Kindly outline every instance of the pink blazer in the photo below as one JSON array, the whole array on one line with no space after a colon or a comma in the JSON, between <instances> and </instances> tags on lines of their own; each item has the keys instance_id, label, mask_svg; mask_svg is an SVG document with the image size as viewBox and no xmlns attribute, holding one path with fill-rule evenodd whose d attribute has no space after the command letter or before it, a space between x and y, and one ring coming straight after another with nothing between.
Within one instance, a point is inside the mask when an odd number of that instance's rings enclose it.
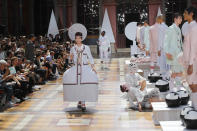
<instances>
[{"instance_id":1,"label":"pink blazer","mask_svg":"<svg viewBox=\"0 0 197 131\"><path fill-rule=\"evenodd\" d=\"M150 43L150 53L151 61L152 61L156 62L157 60L158 47L158 43L159 31L160 24L156 23L150 27L149 35Z\"/></svg>"}]
</instances>

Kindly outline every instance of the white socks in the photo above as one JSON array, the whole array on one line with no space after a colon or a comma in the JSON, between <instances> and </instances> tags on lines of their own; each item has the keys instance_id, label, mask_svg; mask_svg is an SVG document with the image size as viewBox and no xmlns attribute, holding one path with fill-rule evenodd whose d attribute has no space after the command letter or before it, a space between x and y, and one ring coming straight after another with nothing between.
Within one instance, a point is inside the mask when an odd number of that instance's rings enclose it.
<instances>
[{"instance_id":1,"label":"white socks","mask_svg":"<svg viewBox=\"0 0 197 131\"><path fill-rule=\"evenodd\" d=\"M175 88L174 81L176 80L174 78L170 78L169 85L170 91L173 91L173 88Z\"/></svg>"},{"instance_id":2,"label":"white socks","mask_svg":"<svg viewBox=\"0 0 197 131\"><path fill-rule=\"evenodd\" d=\"M181 80L182 82L182 77L177 77L175 78L176 86L181 86L182 85Z\"/></svg>"},{"instance_id":3,"label":"white socks","mask_svg":"<svg viewBox=\"0 0 197 131\"><path fill-rule=\"evenodd\" d=\"M194 108L197 112L197 92L195 93L191 93L192 108L193 106Z\"/></svg>"},{"instance_id":4,"label":"white socks","mask_svg":"<svg viewBox=\"0 0 197 131\"><path fill-rule=\"evenodd\" d=\"M150 73L153 74L154 72L154 62L151 62L150 65Z\"/></svg>"},{"instance_id":5,"label":"white socks","mask_svg":"<svg viewBox=\"0 0 197 131\"><path fill-rule=\"evenodd\" d=\"M162 72L161 70L160 74L162 75L162 79L165 80L166 78L166 72Z\"/></svg>"},{"instance_id":6,"label":"white socks","mask_svg":"<svg viewBox=\"0 0 197 131\"><path fill-rule=\"evenodd\" d=\"M171 91L175 90L173 89L178 87L180 87L178 88L182 87L182 77L177 77L175 78L170 78L169 85Z\"/></svg>"},{"instance_id":7,"label":"white socks","mask_svg":"<svg viewBox=\"0 0 197 131\"><path fill-rule=\"evenodd\" d=\"M170 71L167 71L165 75L165 79L171 80L170 79L170 75L171 75Z\"/></svg>"}]
</instances>

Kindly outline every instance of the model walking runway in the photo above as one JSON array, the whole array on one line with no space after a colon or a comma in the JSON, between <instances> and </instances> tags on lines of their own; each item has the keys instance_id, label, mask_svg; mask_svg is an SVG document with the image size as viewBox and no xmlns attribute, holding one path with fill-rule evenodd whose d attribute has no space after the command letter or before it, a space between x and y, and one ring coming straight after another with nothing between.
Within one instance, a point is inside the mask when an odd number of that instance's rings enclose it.
<instances>
[{"instance_id":1,"label":"model walking runway","mask_svg":"<svg viewBox=\"0 0 197 131\"><path fill-rule=\"evenodd\" d=\"M116 131L123 130L128 131L140 129L141 130L149 130L153 131L160 130L160 128L155 127L152 120L152 113L148 112L140 112L127 109L127 102L121 98L122 94L119 89L119 85L124 81L125 70L127 65L125 65L125 59L122 58L118 59L112 59L112 61L109 65L109 70L100 70L100 60L95 60L95 65L99 79L99 92L98 103L86 103L87 108L85 113L76 107L77 103L73 102L67 103L63 102L63 96L62 77L55 81L49 82L45 86L40 86L41 90L34 93L30 96L30 99L22 103L18 106L11 108L4 112L0 113L0 130L7 130L40 131L59 131L63 130L70 131L76 130L97 131L95 130L103 131L101 130Z\"/></svg>"}]
</instances>

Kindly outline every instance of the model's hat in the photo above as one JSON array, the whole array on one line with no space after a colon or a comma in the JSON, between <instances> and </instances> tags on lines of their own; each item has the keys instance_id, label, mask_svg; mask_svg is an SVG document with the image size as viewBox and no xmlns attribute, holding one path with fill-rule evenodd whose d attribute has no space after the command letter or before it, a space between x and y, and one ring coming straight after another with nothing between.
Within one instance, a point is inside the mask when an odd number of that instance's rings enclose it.
<instances>
[{"instance_id":1,"label":"model's hat","mask_svg":"<svg viewBox=\"0 0 197 131\"><path fill-rule=\"evenodd\" d=\"M77 24L74 24L69 28L68 33L70 39L74 41L75 39L75 35L77 32L81 32L82 34L82 41L86 38L87 34L87 30L85 26L79 23L75 23Z\"/></svg>"}]
</instances>

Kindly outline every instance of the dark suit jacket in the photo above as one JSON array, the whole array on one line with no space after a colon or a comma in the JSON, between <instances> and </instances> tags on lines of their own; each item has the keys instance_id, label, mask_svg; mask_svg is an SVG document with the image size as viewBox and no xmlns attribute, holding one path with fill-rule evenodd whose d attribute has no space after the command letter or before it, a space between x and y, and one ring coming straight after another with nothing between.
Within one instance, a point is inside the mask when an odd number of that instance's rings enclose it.
<instances>
[{"instance_id":1,"label":"dark suit jacket","mask_svg":"<svg viewBox=\"0 0 197 131\"><path fill-rule=\"evenodd\" d=\"M33 42L32 41L28 41L25 48L25 57L29 60L33 61L34 59L34 54L35 46Z\"/></svg>"}]
</instances>

